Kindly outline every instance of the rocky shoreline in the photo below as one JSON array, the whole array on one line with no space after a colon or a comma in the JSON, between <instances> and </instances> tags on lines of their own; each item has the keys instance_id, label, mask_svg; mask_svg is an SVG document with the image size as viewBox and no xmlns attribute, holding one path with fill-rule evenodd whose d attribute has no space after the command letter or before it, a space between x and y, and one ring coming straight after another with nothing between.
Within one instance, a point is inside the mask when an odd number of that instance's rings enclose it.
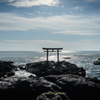
<instances>
[{"instance_id":1,"label":"rocky shoreline","mask_svg":"<svg viewBox=\"0 0 100 100\"><path fill-rule=\"evenodd\" d=\"M70 63L71 62L62 61L58 63L53 61L48 62L48 63L44 61L42 62L28 63L30 64L15 66L14 67L13 62L0 61L0 97L4 100L7 98L7 99L14 100L96 100L100 99L100 80L99 80L96 78L89 78L85 77L86 75L86 73L84 69L80 67L78 67L74 64ZM30 75L30 76L26 78L24 77L14 77L15 72L19 70L26 70L26 71L36 75L36 78L34 75Z\"/></svg>"},{"instance_id":2,"label":"rocky shoreline","mask_svg":"<svg viewBox=\"0 0 100 100\"><path fill-rule=\"evenodd\" d=\"M92 64L96 65L100 65L100 58L98 58L99 59Z\"/></svg>"}]
</instances>

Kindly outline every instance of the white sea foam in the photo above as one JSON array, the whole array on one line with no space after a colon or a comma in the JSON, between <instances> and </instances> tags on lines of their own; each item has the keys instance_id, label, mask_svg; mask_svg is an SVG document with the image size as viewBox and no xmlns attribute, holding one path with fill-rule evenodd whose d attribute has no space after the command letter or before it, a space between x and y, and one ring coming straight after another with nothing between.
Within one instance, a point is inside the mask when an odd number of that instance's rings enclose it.
<instances>
[{"instance_id":1,"label":"white sea foam","mask_svg":"<svg viewBox=\"0 0 100 100\"><path fill-rule=\"evenodd\" d=\"M32 74L24 70L22 71L23 70L19 71L16 71L14 77L26 77L27 78L31 75L35 77L37 76L34 74Z\"/></svg>"}]
</instances>

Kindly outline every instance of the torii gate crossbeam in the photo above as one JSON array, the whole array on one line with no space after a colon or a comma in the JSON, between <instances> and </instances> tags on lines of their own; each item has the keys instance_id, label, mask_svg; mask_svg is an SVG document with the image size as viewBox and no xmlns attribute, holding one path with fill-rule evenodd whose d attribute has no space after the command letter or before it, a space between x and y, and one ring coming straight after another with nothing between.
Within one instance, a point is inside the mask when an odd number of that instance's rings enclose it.
<instances>
[{"instance_id":1,"label":"torii gate crossbeam","mask_svg":"<svg viewBox=\"0 0 100 100\"><path fill-rule=\"evenodd\" d=\"M43 50L47 50L43 52L47 52L47 63L48 61L48 53L50 52L57 52L57 62L59 62L59 52L62 52L60 50L64 49L62 48L42 48ZM55 50L56 50L57 51L55 51Z\"/></svg>"}]
</instances>

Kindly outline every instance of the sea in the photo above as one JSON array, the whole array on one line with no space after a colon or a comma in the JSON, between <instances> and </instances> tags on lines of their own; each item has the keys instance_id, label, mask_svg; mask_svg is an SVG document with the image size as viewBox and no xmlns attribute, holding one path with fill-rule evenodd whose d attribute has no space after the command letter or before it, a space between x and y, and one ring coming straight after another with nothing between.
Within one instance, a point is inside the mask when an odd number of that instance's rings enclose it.
<instances>
[{"instance_id":1,"label":"sea","mask_svg":"<svg viewBox=\"0 0 100 100\"><path fill-rule=\"evenodd\" d=\"M64 60L77 65L79 67L83 67L86 71L86 77L95 78L95 77L99 79L100 81L100 65L93 65L93 62L99 59L97 58L100 58L100 51L63 51L61 52L60 52L59 56L59 60L62 61ZM40 51L0 51L0 61L13 61L14 63L14 65L21 65L29 63L44 61L46 61L46 52ZM49 61L55 61L56 63L57 59L57 54L53 52L49 53ZM24 72L20 72L20 74L24 74ZM17 74L19 74L18 72Z\"/></svg>"}]
</instances>

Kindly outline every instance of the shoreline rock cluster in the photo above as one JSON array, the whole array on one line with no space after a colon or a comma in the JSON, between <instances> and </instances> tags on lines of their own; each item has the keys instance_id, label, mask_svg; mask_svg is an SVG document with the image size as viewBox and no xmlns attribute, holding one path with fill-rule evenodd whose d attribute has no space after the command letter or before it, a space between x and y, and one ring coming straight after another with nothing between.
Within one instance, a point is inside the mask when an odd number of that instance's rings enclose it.
<instances>
[{"instance_id":1,"label":"shoreline rock cluster","mask_svg":"<svg viewBox=\"0 0 100 100\"><path fill-rule=\"evenodd\" d=\"M85 77L86 73L84 69L80 67L79 68L74 64L64 61L59 62L59 63L51 61L47 63L48 62L42 61L44 62L38 62L26 64L24 67L20 65L20 69L22 70L22 69L34 74L36 74L36 77L32 76L31 76L27 78L20 77L16 77L17 80L6 80L6 78L1 79L0 84L0 97L4 100L7 98L7 99L14 100L96 100L100 99L100 80L99 80L95 78L89 78ZM0 66L2 70L4 68L5 70L0 71L0 73L4 71L6 74L7 70L9 72L12 70L16 71L18 68L19 70L18 66L15 66L11 64L13 63L4 62L0 62ZM8 69L6 69L7 67L8 65ZM13 78L15 77L11 77L9 78Z\"/></svg>"},{"instance_id":2,"label":"shoreline rock cluster","mask_svg":"<svg viewBox=\"0 0 100 100\"><path fill-rule=\"evenodd\" d=\"M48 61L50 62L42 61L44 62L39 62L26 64L26 71L27 71L31 73L36 74L36 76L42 77L40 76L54 75L58 75L69 74L73 74L85 77L86 76L86 72L85 71L82 67L78 67L74 64L70 63L71 62L62 61L58 63L53 61Z\"/></svg>"},{"instance_id":3,"label":"shoreline rock cluster","mask_svg":"<svg viewBox=\"0 0 100 100\"><path fill-rule=\"evenodd\" d=\"M10 76L14 75L14 71L17 70L17 67L13 65L13 62L11 61L0 61L0 78L3 77L5 78Z\"/></svg>"},{"instance_id":4,"label":"shoreline rock cluster","mask_svg":"<svg viewBox=\"0 0 100 100\"><path fill-rule=\"evenodd\" d=\"M100 65L100 58L98 58L99 59L92 64L96 65Z\"/></svg>"}]
</instances>

